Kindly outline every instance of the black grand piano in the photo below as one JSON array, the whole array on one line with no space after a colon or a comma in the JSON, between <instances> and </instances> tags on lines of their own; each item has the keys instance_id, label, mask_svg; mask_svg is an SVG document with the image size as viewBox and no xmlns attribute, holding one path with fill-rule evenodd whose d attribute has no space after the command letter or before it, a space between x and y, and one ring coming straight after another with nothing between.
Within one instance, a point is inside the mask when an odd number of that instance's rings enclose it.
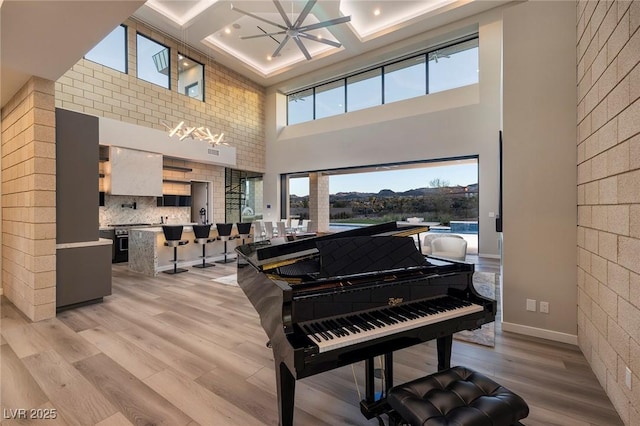
<instances>
[{"instance_id":1,"label":"black grand piano","mask_svg":"<svg viewBox=\"0 0 640 426\"><path fill-rule=\"evenodd\" d=\"M427 231L427 227L414 225L401 226L391 222L322 236L297 240L277 245L267 241L250 243L238 247L238 283L257 311L273 351L276 375L280 426L293 425L295 380L365 360L365 398L360 404L362 413L369 419L390 412L384 397L375 399L373 357L385 355L385 377L386 391L393 386L393 351L431 340L437 339L438 370L449 368L450 364L453 333L463 330L474 329L495 319L496 302L478 295L471 284L475 265L423 256L416 247L412 235Z\"/></svg>"}]
</instances>

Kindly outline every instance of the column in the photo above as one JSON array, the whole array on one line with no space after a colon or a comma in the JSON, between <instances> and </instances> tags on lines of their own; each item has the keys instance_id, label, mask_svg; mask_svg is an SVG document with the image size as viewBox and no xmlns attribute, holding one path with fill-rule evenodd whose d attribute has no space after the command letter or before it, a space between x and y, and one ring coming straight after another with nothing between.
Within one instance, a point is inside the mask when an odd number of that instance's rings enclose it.
<instances>
[{"instance_id":1,"label":"column","mask_svg":"<svg viewBox=\"0 0 640 426\"><path fill-rule=\"evenodd\" d=\"M309 173L309 212L311 223L311 230L322 232L328 232L329 230L330 207L329 198L329 176L321 173Z\"/></svg>"},{"instance_id":2,"label":"column","mask_svg":"<svg viewBox=\"0 0 640 426\"><path fill-rule=\"evenodd\" d=\"M2 289L7 298L30 319L34 321L55 317L56 277L56 171L54 82L33 76L2 109L2 195Z\"/></svg>"}]
</instances>

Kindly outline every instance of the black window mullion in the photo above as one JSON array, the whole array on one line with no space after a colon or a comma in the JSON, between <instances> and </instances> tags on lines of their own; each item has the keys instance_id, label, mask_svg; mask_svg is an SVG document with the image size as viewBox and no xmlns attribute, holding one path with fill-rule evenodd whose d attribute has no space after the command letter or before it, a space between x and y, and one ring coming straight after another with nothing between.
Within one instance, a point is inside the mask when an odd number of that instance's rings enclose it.
<instances>
[{"instance_id":1,"label":"black window mullion","mask_svg":"<svg viewBox=\"0 0 640 426\"><path fill-rule=\"evenodd\" d=\"M317 119L316 118L316 87L313 87L313 120Z\"/></svg>"},{"instance_id":2,"label":"black window mullion","mask_svg":"<svg viewBox=\"0 0 640 426\"><path fill-rule=\"evenodd\" d=\"M343 113L345 113L348 111L347 108L347 80L345 77L343 80L343 87L344 93L343 97L344 97Z\"/></svg>"},{"instance_id":3,"label":"black window mullion","mask_svg":"<svg viewBox=\"0 0 640 426\"><path fill-rule=\"evenodd\" d=\"M425 83L426 93L424 94L429 94L429 53L426 53L425 56Z\"/></svg>"},{"instance_id":4,"label":"black window mullion","mask_svg":"<svg viewBox=\"0 0 640 426\"><path fill-rule=\"evenodd\" d=\"M381 104L384 105L385 103L385 67L383 66L379 68L381 68L381 91L382 89L381 98Z\"/></svg>"},{"instance_id":5,"label":"black window mullion","mask_svg":"<svg viewBox=\"0 0 640 426\"><path fill-rule=\"evenodd\" d=\"M124 74L128 74L129 65L128 64L129 60L128 51L128 36L129 38L128 30L128 26L121 24L121 25L124 29L124 43L125 67Z\"/></svg>"}]
</instances>

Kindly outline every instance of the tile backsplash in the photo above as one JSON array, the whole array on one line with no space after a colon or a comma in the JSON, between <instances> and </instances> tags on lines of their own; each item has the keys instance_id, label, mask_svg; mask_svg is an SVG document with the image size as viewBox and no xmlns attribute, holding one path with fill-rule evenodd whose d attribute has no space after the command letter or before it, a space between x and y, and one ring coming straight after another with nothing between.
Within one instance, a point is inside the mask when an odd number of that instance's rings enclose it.
<instances>
[{"instance_id":1,"label":"tile backsplash","mask_svg":"<svg viewBox=\"0 0 640 426\"><path fill-rule=\"evenodd\" d=\"M191 222L191 207L157 207L156 197L140 196L122 196L105 194L105 206L99 207L99 220L100 226L106 226L112 224L147 223L160 223L161 217L168 217L168 223L173 224L183 224ZM129 206L136 203L136 208L127 207L123 207L123 205Z\"/></svg>"}]
</instances>

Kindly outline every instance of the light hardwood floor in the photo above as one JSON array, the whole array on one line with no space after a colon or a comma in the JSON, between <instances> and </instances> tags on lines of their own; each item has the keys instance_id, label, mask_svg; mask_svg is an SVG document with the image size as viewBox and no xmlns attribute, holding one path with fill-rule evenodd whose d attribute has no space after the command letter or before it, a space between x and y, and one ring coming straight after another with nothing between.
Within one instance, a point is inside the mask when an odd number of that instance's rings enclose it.
<instances>
[{"instance_id":1,"label":"light hardwood floor","mask_svg":"<svg viewBox=\"0 0 640 426\"><path fill-rule=\"evenodd\" d=\"M8 417L9 409L55 408L58 419L33 421L3 419L2 424L69 425L276 425L277 421L275 378L271 350L265 347L266 338L257 315L240 288L216 283L211 279L235 273L235 264L228 264L171 276L163 274L155 278L148 278L128 271L125 265L113 266L113 294L102 303L60 313L57 318L31 324L3 296L0 323L1 377L0 401L3 417ZM513 334L498 332L495 349L454 341L452 364L467 366L486 374L522 396L529 404L531 412L524 425L618 425L622 423L581 353L577 347ZM363 387L363 364L357 364L297 381L295 425L377 425L375 419L368 421L360 414L358 389L354 383L354 372L361 392ZM428 343L397 352L395 358L395 375L397 384L435 371L435 344Z\"/></svg>"}]
</instances>

